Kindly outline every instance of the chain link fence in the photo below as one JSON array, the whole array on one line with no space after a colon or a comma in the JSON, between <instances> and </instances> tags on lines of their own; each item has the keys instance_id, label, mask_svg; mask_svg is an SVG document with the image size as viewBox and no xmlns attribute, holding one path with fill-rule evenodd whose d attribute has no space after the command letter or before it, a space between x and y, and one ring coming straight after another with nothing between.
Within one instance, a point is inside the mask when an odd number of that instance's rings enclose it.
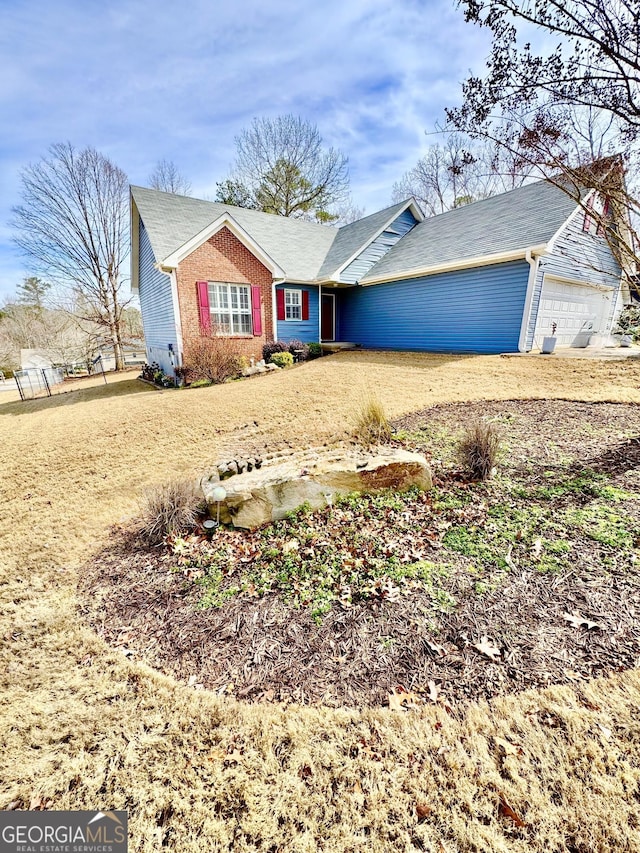
<instances>
[{"instance_id":1,"label":"chain link fence","mask_svg":"<svg viewBox=\"0 0 640 853\"><path fill-rule=\"evenodd\" d=\"M22 401L39 397L52 396L53 392L64 383L64 373L62 368L47 367L49 368L29 368L22 370L15 371L14 375L20 396Z\"/></svg>"}]
</instances>

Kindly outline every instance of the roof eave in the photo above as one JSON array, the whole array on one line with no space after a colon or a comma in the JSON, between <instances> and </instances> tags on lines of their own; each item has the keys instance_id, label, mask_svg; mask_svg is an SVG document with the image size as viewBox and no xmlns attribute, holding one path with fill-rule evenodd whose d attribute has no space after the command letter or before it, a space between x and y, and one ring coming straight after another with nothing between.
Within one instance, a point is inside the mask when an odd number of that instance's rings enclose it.
<instances>
[{"instance_id":1,"label":"roof eave","mask_svg":"<svg viewBox=\"0 0 640 853\"><path fill-rule=\"evenodd\" d=\"M140 215L130 187L130 233L131 237L130 270L130 285L132 294L139 295L139 231Z\"/></svg>"},{"instance_id":2,"label":"roof eave","mask_svg":"<svg viewBox=\"0 0 640 853\"><path fill-rule=\"evenodd\" d=\"M366 286L443 273L518 260L525 259L528 253L532 255L543 255L547 250L549 245L545 243L516 250L472 257L465 259L459 259L441 264L407 270L396 273L378 276L364 279L359 282L361 286Z\"/></svg>"}]
</instances>

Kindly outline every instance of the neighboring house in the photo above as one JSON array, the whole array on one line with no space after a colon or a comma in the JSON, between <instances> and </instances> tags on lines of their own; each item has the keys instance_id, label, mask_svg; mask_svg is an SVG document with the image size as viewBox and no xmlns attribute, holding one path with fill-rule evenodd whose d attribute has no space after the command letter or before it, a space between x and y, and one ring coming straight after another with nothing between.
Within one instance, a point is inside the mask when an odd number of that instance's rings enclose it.
<instances>
[{"instance_id":1,"label":"neighboring house","mask_svg":"<svg viewBox=\"0 0 640 853\"><path fill-rule=\"evenodd\" d=\"M412 198L338 229L138 187L131 187L132 237L132 289L139 294L149 361L157 361L168 373L184 359L193 343L211 334L232 336L243 354L258 359L267 340L348 341L367 347L442 352L501 353L536 349L555 323L559 346L586 346L592 334L609 334L619 308L630 296L621 289L621 270L588 213L552 184L542 181L426 219ZM595 201L586 193L587 207Z\"/></svg>"}]
</instances>

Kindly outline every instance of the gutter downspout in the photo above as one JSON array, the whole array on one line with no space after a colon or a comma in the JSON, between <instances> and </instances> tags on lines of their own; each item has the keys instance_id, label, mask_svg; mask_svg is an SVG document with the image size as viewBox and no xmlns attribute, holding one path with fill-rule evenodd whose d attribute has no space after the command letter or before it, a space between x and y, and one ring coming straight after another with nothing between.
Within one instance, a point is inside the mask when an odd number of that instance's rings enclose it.
<instances>
[{"instance_id":1,"label":"gutter downspout","mask_svg":"<svg viewBox=\"0 0 640 853\"><path fill-rule=\"evenodd\" d=\"M522 322L519 339L518 348L518 352L527 352L527 334L536 282L540 259L540 255L536 256L533 255L533 249L526 249L525 258L530 266L527 288L523 310Z\"/></svg>"}]
</instances>

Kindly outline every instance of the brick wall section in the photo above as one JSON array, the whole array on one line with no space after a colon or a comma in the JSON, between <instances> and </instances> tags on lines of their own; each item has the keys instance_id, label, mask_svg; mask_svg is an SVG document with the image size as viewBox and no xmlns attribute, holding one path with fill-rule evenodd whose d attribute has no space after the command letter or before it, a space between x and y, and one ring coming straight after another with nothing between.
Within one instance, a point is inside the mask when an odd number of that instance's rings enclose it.
<instances>
[{"instance_id":1,"label":"brick wall section","mask_svg":"<svg viewBox=\"0 0 640 853\"><path fill-rule=\"evenodd\" d=\"M189 343L201 338L196 282L201 281L216 281L252 285L261 287L262 305L262 336L234 337L239 352L243 355L261 360L263 343L273 339L272 273L225 227L194 251L177 266L177 286L184 351L183 357L188 358Z\"/></svg>"}]
</instances>

